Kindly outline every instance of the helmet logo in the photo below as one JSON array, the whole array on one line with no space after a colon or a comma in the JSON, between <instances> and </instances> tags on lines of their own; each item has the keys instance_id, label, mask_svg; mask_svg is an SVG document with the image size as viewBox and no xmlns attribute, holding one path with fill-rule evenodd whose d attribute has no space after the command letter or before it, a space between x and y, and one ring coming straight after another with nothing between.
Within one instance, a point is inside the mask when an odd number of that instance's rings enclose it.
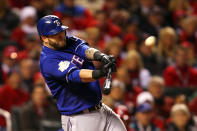
<instances>
[{"instance_id":1,"label":"helmet logo","mask_svg":"<svg viewBox=\"0 0 197 131\"><path fill-rule=\"evenodd\" d=\"M60 26L61 25L59 21L57 20L55 20L54 23L58 25L56 26Z\"/></svg>"}]
</instances>

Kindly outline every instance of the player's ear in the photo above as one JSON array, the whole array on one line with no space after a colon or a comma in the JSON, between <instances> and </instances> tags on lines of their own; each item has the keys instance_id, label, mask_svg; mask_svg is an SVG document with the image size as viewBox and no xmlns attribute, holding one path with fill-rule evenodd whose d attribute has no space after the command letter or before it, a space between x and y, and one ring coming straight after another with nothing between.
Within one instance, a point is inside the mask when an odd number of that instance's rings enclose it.
<instances>
[{"instance_id":1,"label":"player's ear","mask_svg":"<svg viewBox=\"0 0 197 131\"><path fill-rule=\"evenodd\" d=\"M48 43L48 38L45 36L41 36L42 41L46 43Z\"/></svg>"}]
</instances>

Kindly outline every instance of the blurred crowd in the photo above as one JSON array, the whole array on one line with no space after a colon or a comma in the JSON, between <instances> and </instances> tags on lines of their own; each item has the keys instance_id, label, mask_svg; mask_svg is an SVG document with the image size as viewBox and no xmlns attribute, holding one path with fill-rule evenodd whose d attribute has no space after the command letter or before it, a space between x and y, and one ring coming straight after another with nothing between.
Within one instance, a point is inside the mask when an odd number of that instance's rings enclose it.
<instances>
[{"instance_id":1,"label":"blurred crowd","mask_svg":"<svg viewBox=\"0 0 197 131\"><path fill-rule=\"evenodd\" d=\"M109 55L113 55L117 61L117 71L112 77L112 88L111 92L108 96L103 95L103 102L114 110L120 117L123 121L128 131L197 131L197 74L197 0L0 0L0 52L1 56L0 61L0 131L11 131L8 126L12 125L14 131L53 131L61 129L60 114L57 109L55 102L51 97L50 92L42 76L39 71L39 60L42 44L37 32L36 22L43 16L51 14L57 15L61 19L63 24L69 27L66 34L76 36L87 41L89 45L100 50ZM155 36L157 40L150 44L146 44L145 41L149 36ZM105 80L104 78L100 80L101 88ZM101 63L94 62L97 69Z\"/></svg>"}]
</instances>

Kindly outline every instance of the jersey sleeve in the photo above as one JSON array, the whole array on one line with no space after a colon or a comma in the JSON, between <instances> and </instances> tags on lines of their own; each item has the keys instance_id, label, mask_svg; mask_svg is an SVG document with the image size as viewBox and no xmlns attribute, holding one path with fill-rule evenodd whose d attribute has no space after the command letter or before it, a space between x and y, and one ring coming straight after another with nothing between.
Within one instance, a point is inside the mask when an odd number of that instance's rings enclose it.
<instances>
[{"instance_id":1,"label":"jersey sleeve","mask_svg":"<svg viewBox=\"0 0 197 131\"><path fill-rule=\"evenodd\" d=\"M79 75L79 71L80 71L74 64L69 61L65 60L61 60L53 59L51 60L45 61L45 64L44 62L42 69L43 67L43 73L47 76L53 79L59 80L62 81L70 83L68 82L72 81L75 82L80 81ZM70 75L71 74L73 75Z\"/></svg>"},{"instance_id":2,"label":"jersey sleeve","mask_svg":"<svg viewBox=\"0 0 197 131\"><path fill-rule=\"evenodd\" d=\"M86 49L91 48L89 47L87 42L76 37L73 36L69 38L73 40L71 41L74 41L74 44L72 45L73 47L73 51L78 55L84 59L87 59L85 53Z\"/></svg>"}]
</instances>

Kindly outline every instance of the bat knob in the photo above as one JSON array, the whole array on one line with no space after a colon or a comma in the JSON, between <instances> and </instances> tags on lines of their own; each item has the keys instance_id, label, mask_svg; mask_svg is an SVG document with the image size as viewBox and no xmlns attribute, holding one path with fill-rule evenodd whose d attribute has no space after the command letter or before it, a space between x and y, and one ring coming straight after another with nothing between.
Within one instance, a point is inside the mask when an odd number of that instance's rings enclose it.
<instances>
[{"instance_id":1,"label":"bat knob","mask_svg":"<svg viewBox=\"0 0 197 131\"><path fill-rule=\"evenodd\" d=\"M106 80L102 89L103 94L107 95L110 94L111 90L111 80L110 79L106 79Z\"/></svg>"},{"instance_id":2,"label":"bat knob","mask_svg":"<svg viewBox=\"0 0 197 131\"><path fill-rule=\"evenodd\" d=\"M103 91L102 89L103 94L108 95L110 94L111 90L112 89L107 89L103 88Z\"/></svg>"}]
</instances>

